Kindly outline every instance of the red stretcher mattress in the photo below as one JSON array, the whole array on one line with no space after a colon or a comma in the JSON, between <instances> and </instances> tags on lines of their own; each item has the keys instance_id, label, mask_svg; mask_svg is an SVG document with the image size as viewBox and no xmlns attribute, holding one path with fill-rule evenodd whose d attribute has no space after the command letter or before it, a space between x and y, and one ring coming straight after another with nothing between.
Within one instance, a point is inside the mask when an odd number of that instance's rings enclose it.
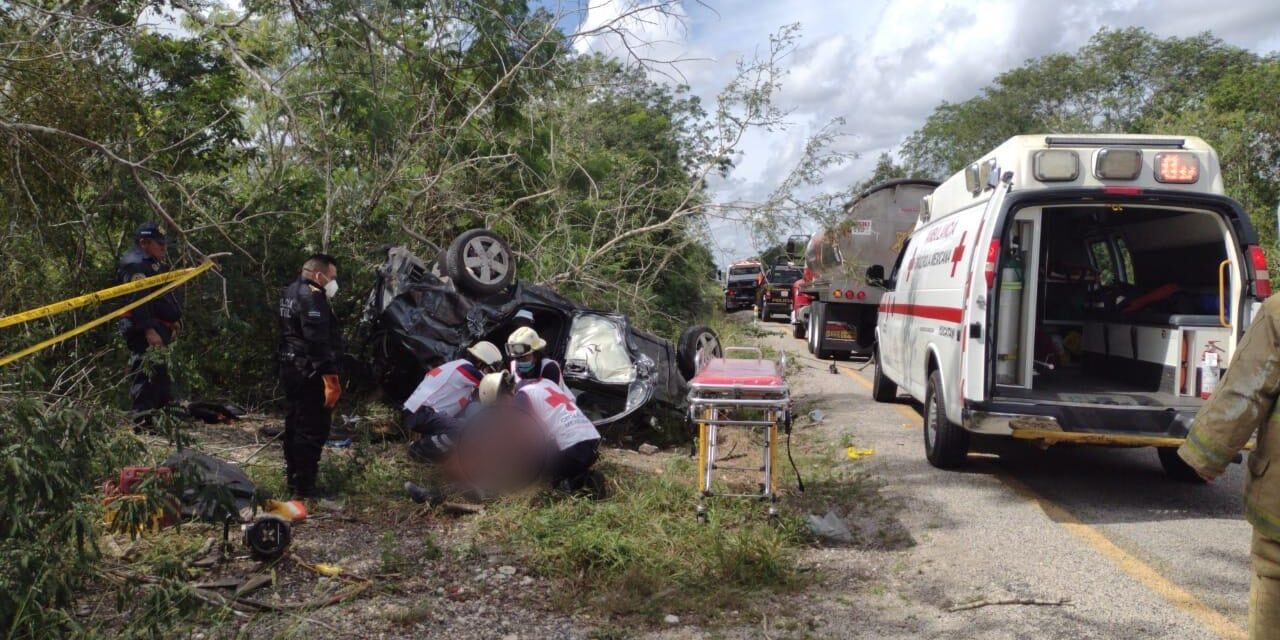
<instances>
[{"instance_id":1,"label":"red stretcher mattress","mask_svg":"<svg viewBox=\"0 0 1280 640\"><path fill-rule=\"evenodd\" d=\"M768 360L715 358L709 361L707 365L690 381L692 385L723 386L766 386L785 387L785 384L774 362Z\"/></svg>"}]
</instances>

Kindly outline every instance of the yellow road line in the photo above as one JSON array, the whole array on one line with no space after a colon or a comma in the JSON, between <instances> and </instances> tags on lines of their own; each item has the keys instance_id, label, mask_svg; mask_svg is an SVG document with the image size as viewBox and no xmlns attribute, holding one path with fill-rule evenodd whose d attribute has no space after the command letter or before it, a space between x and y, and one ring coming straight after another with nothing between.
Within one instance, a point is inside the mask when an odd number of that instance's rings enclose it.
<instances>
[{"instance_id":1,"label":"yellow road line","mask_svg":"<svg viewBox=\"0 0 1280 640\"><path fill-rule=\"evenodd\" d=\"M1050 519L1064 527L1124 572L1164 600L1200 622L1221 638L1232 640L1247 640L1247 633L1225 616L1213 609L1194 595L1176 584L1136 557L1120 548L1096 528L1085 523L1063 507L1040 495L1024 483L1006 474L1000 473L995 476L1016 493L1037 505ZM857 372L841 367L840 371L870 390L873 384ZM921 418L913 409L901 404L894 404L897 409L917 421Z\"/></svg>"},{"instance_id":2,"label":"yellow road line","mask_svg":"<svg viewBox=\"0 0 1280 640\"><path fill-rule=\"evenodd\" d=\"M921 416L912 408L906 405L896 403L891 405L900 413L915 423L911 426L921 426ZM873 388L872 383L860 374L848 368L837 366L839 371L857 382L869 391Z\"/></svg>"},{"instance_id":3,"label":"yellow road line","mask_svg":"<svg viewBox=\"0 0 1280 640\"><path fill-rule=\"evenodd\" d=\"M1160 597L1200 622L1221 638L1245 640L1248 634L1222 614L1215 610L1191 593L1162 575L1149 565L1119 547L1097 529L1083 522L1061 506L1039 495L1021 481L1004 474L997 474L997 478L1021 496L1037 504L1046 515L1075 535L1124 572Z\"/></svg>"}]
</instances>

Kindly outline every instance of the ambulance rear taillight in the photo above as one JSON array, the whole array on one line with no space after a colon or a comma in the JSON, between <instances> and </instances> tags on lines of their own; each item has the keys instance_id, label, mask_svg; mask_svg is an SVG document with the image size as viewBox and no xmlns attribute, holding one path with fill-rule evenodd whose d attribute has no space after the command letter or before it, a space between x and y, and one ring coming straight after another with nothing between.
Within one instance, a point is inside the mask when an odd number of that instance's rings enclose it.
<instances>
[{"instance_id":1,"label":"ambulance rear taillight","mask_svg":"<svg viewBox=\"0 0 1280 640\"><path fill-rule=\"evenodd\" d=\"M1154 161L1154 176L1157 181L1162 183L1185 184L1192 184L1198 180L1200 171L1199 162L1195 155L1189 153L1171 152L1163 152L1155 154Z\"/></svg>"},{"instance_id":2,"label":"ambulance rear taillight","mask_svg":"<svg viewBox=\"0 0 1280 640\"><path fill-rule=\"evenodd\" d=\"M999 239L993 239L990 244L987 255L984 274L987 287L990 290L994 285L994 281L1000 253L1001 244Z\"/></svg>"},{"instance_id":3,"label":"ambulance rear taillight","mask_svg":"<svg viewBox=\"0 0 1280 640\"><path fill-rule=\"evenodd\" d=\"M1262 300L1271 295L1271 286L1269 278L1269 273L1267 261L1265 254L1260 246L1252 245L1247 248L1249 260L1254 271L1253 294L1257 299Z\"/></svg>"}]
</instances>

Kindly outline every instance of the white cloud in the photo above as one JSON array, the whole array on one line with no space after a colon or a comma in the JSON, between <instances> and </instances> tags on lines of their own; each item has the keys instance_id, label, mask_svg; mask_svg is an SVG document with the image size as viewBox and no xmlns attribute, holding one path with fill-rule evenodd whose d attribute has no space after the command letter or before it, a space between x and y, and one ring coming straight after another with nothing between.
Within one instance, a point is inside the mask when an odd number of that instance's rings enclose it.
<instances>
[{"instance_id":1,"label":"white cloud","mask_svg":"<svg viewBox=\"0 0 1280 640\"><path fill-rule=\"evenodd\" d=\"M827 177L829 186L839 188L864 178L880 152L896 152L906 136L919 127L939 102L968 99L1001 72L1048 53L1074 51L1100 28L1143 27L1162 37L1184 37L1207 31L1229 43L1261 52L1280 50L1280 0L1240 0L1230 3L1207 3L1202 0L1094 0L1065 3L1042 0L788 0L780 3L751 0L707 0L710 6L686 0L679 15L686 23L681 28L671 22L675 14L650 17L634 25L635 33L655 36L654 50L669 58L694 57L708 60L676 64L695 92L710 101L734 72L734 61L767 45L767 36L785 24L799 22L803 41L788 62L791 72L778 99L792 111L791 128L782 132L752 134L743 144L743 157L730 177L713 185L716 199L726 201L758 198L772 190L800 156L805 138L834 117L846 117L844 148L860 152L861 159ZM749 254L753 247L733 222L712 222L722 260ZM652 0L592 0L584 24L601 25L635 7L653 4ZM574 43L580 50L603 51L618 56L618 43L604 36Z\"/></svg>"}]
</instances>

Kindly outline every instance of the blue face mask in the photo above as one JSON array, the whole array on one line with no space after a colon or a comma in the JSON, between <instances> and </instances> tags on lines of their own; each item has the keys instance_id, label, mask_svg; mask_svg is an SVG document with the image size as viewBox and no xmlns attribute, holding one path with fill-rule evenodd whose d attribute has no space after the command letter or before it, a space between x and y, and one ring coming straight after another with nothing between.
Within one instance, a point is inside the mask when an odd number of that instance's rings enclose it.
<instances>
[{"instance_id":1,"label":"blue face mask","mask_svg":"<svg viewBox=\"0 0 1280 640\"><path fill-rule=\"evenodd\" d=\"M517 366L517 370L520 374L524 375L532 373L534 370L535 363L532 361L518 361L516 365Z\"/></svg>"}]
</instances>

